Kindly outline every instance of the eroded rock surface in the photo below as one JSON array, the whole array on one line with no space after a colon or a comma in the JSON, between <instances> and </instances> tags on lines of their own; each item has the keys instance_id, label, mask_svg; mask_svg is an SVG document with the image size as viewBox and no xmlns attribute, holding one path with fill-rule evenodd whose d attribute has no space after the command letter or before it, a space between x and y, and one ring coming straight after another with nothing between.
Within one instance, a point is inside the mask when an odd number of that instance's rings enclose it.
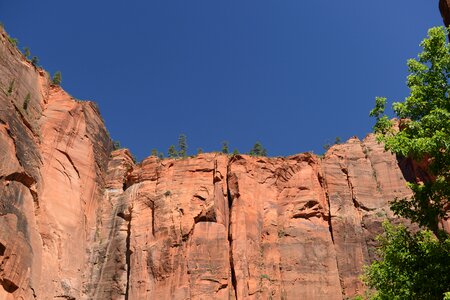
<instances>
[{"instance_id":1,"label":"eroded rock surface","mask_svg":"<svg viewBox=\"0 0 450 300\"><path fill-rule=\"evenodd\" d=\"M396 157L384 151L371 135L362 141L354 138L343 144L333 146L322 158L308 153L282 158L268 158L210 153L182 159L159 159L151 156L137 165L127 149L112 151L112 144L96 106L91 102L77 101L59 87L52 85L45 72L31 65L8 40L2 30L0 41L0 299L316 299L342 299L362 293L364 289L358 278L364 265L374 259L374 238L380 231L382 220L394 218L387 202L395 198L411 196ZM423 177L423 169L410 169L403 166L405 176Z\"/></svg>"},{"instance_id":2,"label":"eroded rock surface","mask_svg":"<svg viewBox=\"0 0 450 300\"><path fill-rule=\"evenodd\" d=\"M51 85L47 74L42 69L34 68L8 40L5 32L1 31L0 36L0 218L0 299L52 299L56 297L71 299L79 299L86 295L86 283L90 275L87 268L92 246L104 189L104 178L111 148L111 143L95 103L77 101L57 86Z\"/></svg>"}]
</instances>

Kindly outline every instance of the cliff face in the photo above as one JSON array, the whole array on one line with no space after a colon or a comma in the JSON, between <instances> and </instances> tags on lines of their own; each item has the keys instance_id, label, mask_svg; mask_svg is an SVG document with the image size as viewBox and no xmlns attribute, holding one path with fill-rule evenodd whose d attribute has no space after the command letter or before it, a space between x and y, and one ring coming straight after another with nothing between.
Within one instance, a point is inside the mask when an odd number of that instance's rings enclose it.
<instances>
[{"instance_id":1,"label":"cliff face","mask_svg":"<svg viewBox=\"0 0 450 300\"><path fill-rule=\"evenodd\" d=\"M439 3L439 9L445 26L448 27L450 24L450 1L448 0L440 0Z\"/></svg>"},{"instance_id":2,"label":"cliff face","mask_svg":"<svg viewBox=\"0 0 450 300\"><path fill-rule=\"evenodd\" d=\"M0 224L0 299L49 299L54 297L79 298L85 294L85 281L91 276L87 267L93 254L91 250L104 188L104 180L111 144L96 106L92 103L75 101L59 87L51 86L48 76L41 70L33 67L6 38L6 34L2 30L0 40Z\"/></svg>"},{"instance_id":3,"label":"cliff face","mask_svg":"<svg viewBox=\"0 0 450 300\"><path fill-rule=\"evenodd\" d=\"M394 156L385 152L372 135L363 140L351 139L345 144L333 146L322 159L310 154L301 154L285 158L258 158L242 155L230 157L220 154L201 154L194 158L158 160L154 157L147 158L139 166L133 165L128 150L113 151L107 174L106 204L99 239L103 241L101 260L95 267L96 279L92 291L96 299L333 299L342 299L365 291L358 278L364 265L374 258L374 237L381 231L381 222L386 218L393 218L387 202L397 197L407 197L412 193L407 189L403 175Z\"/></svg>"},{"instance_id":4,"label":"cliff face","mask_svg":"<svg viewBox=\"0 0 450 300\"><path fill-rule=\"evenodd\" d=\"M98 111L94 103L77 101L57 86L52 86L45 72L32 66L8 41L5 32L0 34L0 299L339 299L363 292L364 288L358 280L362 267L374 258L374 237L380 232L382 220L393 217L387 201L411 195L395 157L382 149L370 135L363 141L353 138L344 144L333 146L323 158L310 154L301 154L283 158L266 158L241 155L231 157L212 153L184 159L158 159L151 156L138 165L134 163L128 150L111 151L111 142ZM417 172L406 164L405 169L411 177Z\"/></svg>"}]
</instances>

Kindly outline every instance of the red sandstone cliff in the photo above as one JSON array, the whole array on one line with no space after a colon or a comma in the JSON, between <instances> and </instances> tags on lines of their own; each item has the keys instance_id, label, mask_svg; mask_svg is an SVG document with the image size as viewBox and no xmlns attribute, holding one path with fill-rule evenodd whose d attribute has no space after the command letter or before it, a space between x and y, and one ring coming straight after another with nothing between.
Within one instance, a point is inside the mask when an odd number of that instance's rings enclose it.
<instances>
[{"instance_id":1,"label":"red sandstone cliff","mask_svg":"<svg viewBox=\"0 0 450 300\"><path fill-rule=\"evenodd\" d=\"M45 72L32 66L7 40L5 32L1 32L0 45L0 299L342 299L360 293L365 289L358 279L363 265L374 258L374 239L384 218L393 218L387 202L397 197L410 196L396 158L388 153L369 136L363 141L353 138L344 144L333 146L322 158L306 153L283 158L259 158L240 155L231 157L212 153L184 159L158 159L152 156L135 165L128 150L111 151L111 142L96 106L91 102L77 101L57 86L52 86ZM27 108L23 103L30 98Z\"/></svg>"},{"instance_id":2,"label":"red sandstone cliff","mask_svg":"<svg viewBox=\"0 0 450 300\"><path fill-rule=\"evenodd\" d=\"M1 30L0 35L0 223L0 299L50 299L54 297L79 298L86 294L86 283L91 276L89 268L91 257L96 255L91 246L95 239L95 230L98 226L98 213L101 208L104 189L104 177L111 147L111 142L104 127L103 122L94 103L77 101L57 86L52 86L45 72L32 66L6 38L6 34Z\"/></svg>"}]
</instances>

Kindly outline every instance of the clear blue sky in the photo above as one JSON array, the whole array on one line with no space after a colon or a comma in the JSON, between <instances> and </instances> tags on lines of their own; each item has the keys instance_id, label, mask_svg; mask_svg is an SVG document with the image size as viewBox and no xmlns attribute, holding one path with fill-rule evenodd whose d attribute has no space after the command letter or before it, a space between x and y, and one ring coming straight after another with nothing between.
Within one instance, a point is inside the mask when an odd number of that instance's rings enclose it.
<instances>
[{"instance_id":1,"label":"clear blue sky","mask_svg":"<svg viewBox=\"0 0 450 300\"><path fill-rule=\"evenodd\" d=\"M220 150L222 141L227 140L231 148L247 152L257 139L266 147L270 156L288 155L311 150L322 154L324 144L338 136L344 140L355 135L362 138L370 131L374 121L367 116L374 103L375 96L386 96L390 102L404 99L408 92L405 86L407 72L406 59L417 56L419 42L425 37L427 28L442 24L437 1L421 0L336 1L266 0L215 1L211 0L106 1L102 0L56 1L0 1L0 18L10 35L19 39L21 48L27 45L40 59L41 65L51 73L61 70L63 78L62 86L76 98L97 101L112 138L129 147L139 160L150 154L152 147L165 152L169 146L177 143L179 133L187 134L190 153L196 153L198 146L207 151Z\"/></svg>"}]
</instances>

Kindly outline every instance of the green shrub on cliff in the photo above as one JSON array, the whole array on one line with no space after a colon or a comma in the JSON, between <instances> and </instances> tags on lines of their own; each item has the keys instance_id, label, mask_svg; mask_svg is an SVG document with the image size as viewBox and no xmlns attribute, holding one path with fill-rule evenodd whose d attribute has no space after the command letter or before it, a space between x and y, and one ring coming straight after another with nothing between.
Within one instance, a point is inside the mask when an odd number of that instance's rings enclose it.
<instances>
[{"instance_id":1,"label":"green shrub on cliff","mask_svg":"<svg viewBox=\"0 0 450 300\"><path fill-rule=\"evenodd\" d=\"M31 99L31 94L29 93L28 92L24 99L23 105L23 109L26 110L27 110L29 103Z\"/></svg>"},{"instance_id":2,"label":"green shrub on cliff","mask_svg":"<svg viewBox=\"0 0 450 300\"><path fill-rule=\"evenodd\" d=\"M249 153L249 155L254 156L267 156L267 151L262 145L259 141L257 142L256 142L252 148Z\"/></svg>"},{"instance_id":3,"label":"green shrub on cliff","mask_svg":"<svg viewBox=\"0 0 450 300\"><path fill-rule=\"evenodd\" d=\"M8 41L15 47L17 47L19 43L18 39L17 38L13 38L9 36L8 37Z\"/></svg>"},{"instance_id":4,"label":"green shrub on cliff","mask_svg":"<svg viewBox=\"0 0 450 300\"><path fill-rule=\"evenodd\" d=\"M183 157L187 157L187 138L185 134L180 134L179 138L178 139L178 156Z\"/></svg>"},{"instance_id":5,"label":"green shrub on cliff","mask_svg":"<svg viewBox=\"0 0 450 300\"><path fill-rule=\"evenodd\" d=\"M28 59L31 54L29 47L24 47L23 50L24 56Z\"/></svg>"},{"instance_id":6,"label":"green shrub on cliff","mask_svg":"<svg viewBox=\"0 0 450 300\"><path fill-rule=\"evenodd\" d=\"M52 83L55 85L60 85L62 80L62 76L60 71L57 71L53 76Z\"/></svg>"},{"instance_id":7,"label":"green shrub on cliff","mask_svg":"<svg viewBox=\"0 0 450 300\"><path fill-rule=\"evenodd\" d=\"M39 62L39 58L37 56L33 56L31 60L31 64L35 67L38 67Z\"/></svg>"},{"instance_id":8,"label":"green shrub on cliff","mask_svg":"<svg viewBox=\"0 0 450 300\"><path fill-rule=\"evenodd\" d=\"M221 152L225 154L228 154L229 152L229 150L228 141L223 141L222 143L222 147Z\"/></svg>"},{"instance_id":9,"label":"green shrub on cliff","mask_svg":"<svg viewBox=\"0 0 450 300\"><path fill-rule=\"evenodd\" d=\"M174 158L178 157L178 153L174 145L171 145L168 150L168 157L170 158Z\"/></svg>"}]
</instances>

